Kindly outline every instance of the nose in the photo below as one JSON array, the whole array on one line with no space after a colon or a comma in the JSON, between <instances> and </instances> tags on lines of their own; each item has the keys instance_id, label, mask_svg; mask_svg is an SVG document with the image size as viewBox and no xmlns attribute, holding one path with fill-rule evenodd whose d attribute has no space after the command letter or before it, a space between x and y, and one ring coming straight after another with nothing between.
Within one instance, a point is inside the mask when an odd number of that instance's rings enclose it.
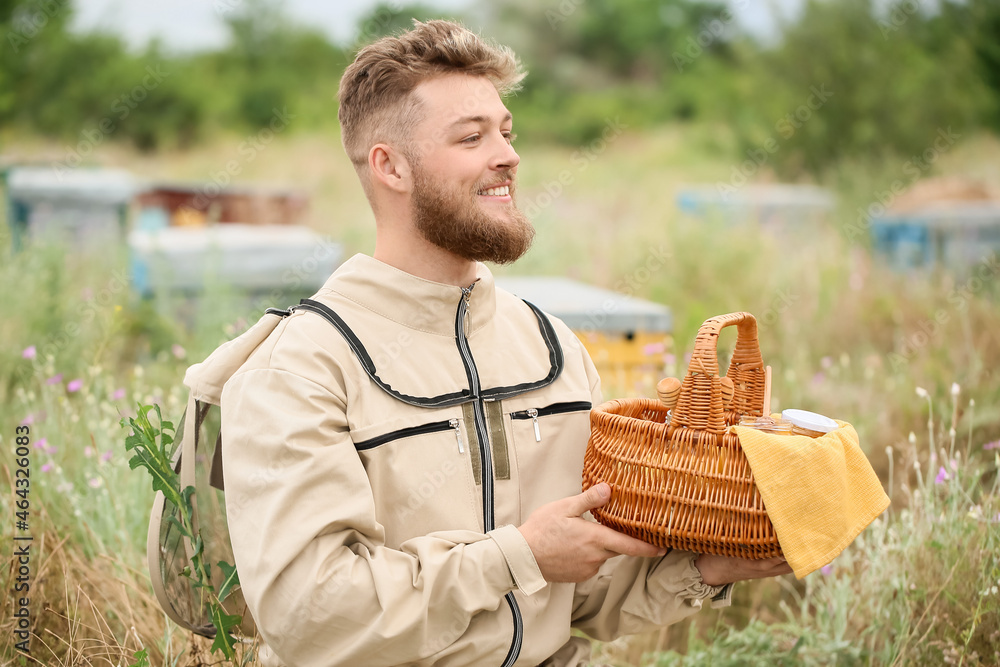
<instances>
[{"instance_id":1,"label":"nose","mask_svg":"<svg viewBox=\"0 0 1000 667\"><path fill-rule=\"evenodd\" d=\"M497 149L491 162L491 168L495 170L510 169L515 169L520 160L519 156L507 139L501 135L498 135L500 144Z\"/></svg>"}]
</instances>

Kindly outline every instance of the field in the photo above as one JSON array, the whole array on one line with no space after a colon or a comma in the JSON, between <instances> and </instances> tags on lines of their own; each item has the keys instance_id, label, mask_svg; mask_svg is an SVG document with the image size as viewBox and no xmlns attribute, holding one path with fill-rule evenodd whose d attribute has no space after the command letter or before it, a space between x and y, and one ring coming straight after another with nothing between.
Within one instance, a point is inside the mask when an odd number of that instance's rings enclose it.
<instances>
[{"instance_id":1,"label":"field","mask_svg":"<svg viewBox=\"0 0 1000 667\"><path fill-rule=\"evenodd\" d=\"M829 566L799 582L792 577L738 585L731 609L700 612L693 622L595 647L595 665L1000 665L1000 495L1000 294L998 257L987 257L966 272L893 273L869 254L866 222L857 211L880 199L893 183L913 184L902 160L878 165L843 164L823 183L837 191L838 208L830 220L773 233L680 215L673 200L680 185L729 183L740 163L736 140L723 128L699 123L638 132L609 119L604 138L571 149L519 142L521 202L539 229L534 249L507 273L565 275L667 304L675 315L674 371L680 373L700 322L713 315L746 309L760 318L763 357L775 370L776 407L802 406L850 421L892 500L891 508ZM0 665L130 665L139 648L147 648L152 665L217 664L202 644L167 622L152 598L144 558L147 518L152 496L145 473L129 471L119 419L140 404L157 403L175 421L183 410L182 371L254 320L262 304L218 289L195 299L141 300L129 291L126 252L118 247L87 255L54 246L9 253L9 230L0 223L0 305L6 314L0 321L0 475L6 488L14 488L16 428L26 425L30 433L31 656L16 655L13 593L0 609ZM289 132L243 163L238 181L294 185L312 196L311 225L344 244L345 256L373 249L374 229L371 214L336 135ZM101 147L101 164L125 167L144 179L212 180L244 138L230 134L184 152L139 153L116 144ZM967 137L935 158L921 174L1000 181L1000 141L989 135ZM20 138L4 145L7 157L55 160L64 152L59 144ZM17 495L0 495L0 540L14 545ZM19 571L14 559L0 573L0 588L13 591ZM749 176L752 183L774 180L766 163ZM652 388L605 387L605 397L638 390L652 394Z\"/></svg>"}]
</instances>

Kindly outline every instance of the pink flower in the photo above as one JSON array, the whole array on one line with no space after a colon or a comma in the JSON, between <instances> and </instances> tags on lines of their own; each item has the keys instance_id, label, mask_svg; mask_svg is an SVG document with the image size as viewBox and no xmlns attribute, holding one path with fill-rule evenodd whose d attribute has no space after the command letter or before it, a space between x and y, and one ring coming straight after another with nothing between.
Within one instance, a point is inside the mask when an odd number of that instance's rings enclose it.
<instances>
[{"instance_id":1,"label":"pink flower","mask_svg":"<svg viewBox=\"0 0 1000 667\"><path fill-rule=\"evenodd\" d=\"M173 344L171 350L173 355L178 359L184 359L186 355L186 351L182 346L178 344Z\"/></svg>"},{"instance_id":2,"label":"pink flower","mask_svg":"<svg viewBox=\"0 0 1000 667\"><path fill-rule=\"evenodd\" d=\"M47 439L43 437L34 443L34 448L39 449L45 449L47 444Z\"/></svg>"},{"instance_id":3,"label":"pink flower","mask_svg":"<svg viewBox=\"0 0 1000 667\"><path fill-rule=\"evenodd\" d=\"M73 380L68 383L67 387L67 391L71 393L77 392L82 388L83 384L83 380L78 378Z\"/></svg>"},{"instance_id":4,"label":"pink flower","mask_svg":"<svg viewBox=\"0 0 1000 667\"><path fill-rule=\"evenodd\" d=\"M937 475L935 479L935 484L941 484L950 479L950 476L946 470L943 466L941 466Z\"/></svg>"},{"instance_id":5,"label":"pink flower","mask_svg":"<svg viewBox=\"0 0 1000 667\"><path fill-rule=\"evenodd\" d=\"M35 420L34 414L28 414L20 423L20 425L24 426L33 424Z\"/></svg>"},{"instance_id":6,"label":"pink flower","mask_svg":"<svg viewBox=\"0 0 1000 667\"><path fill-rule=\"evenodd\" d=\"M84 452L85 457L92 457L94 453L94 449L89 445L85 447Z\"/></svg>"},{"instance_id":7,"label":"pink flower","mask_svg":"<svg viewBox=\"0 0 1000 667\"><path fill-rule=\"evenodd\" d=\"M983 445L983 450L991 450L1000 448L1000 439Z\"/></svg>"},{"instance_id":8,"label":"pink flower","mask_svg":"<svg viewBox=\"0 0 1000 667\"><path fill-rule=\"evenodd\" d=\"M126 393L124 388L120 388L115 390L115 391L112 395L112 400L120 400L125 397Z\"/></svg>"},{"instance_id":9,"label":"pink flower","mask_svg":"<svg viewBox=\"0 0 1000 667\"><path fill-rule=\"evenodd\" d=\"M93 488L99 488L103 481L99 478L95 477L88 480L88 485Z\"/></svg>"},{"instance_id":10,"label":"pink flower","mask_svg":"<svg viewBox=\"0 0 1000 667\"><path fill-rule=\"evenodd\" d=\"M660 342L654 342L644 346L643 351L644 355L651 356L657 354L663 353L665 349L664 343Z\"/></svg>"},{"instance_id":11,"label":"pink flower","mask_svg":"<svg viewBox=\"0 0 1000 667\"><path fill-rule=\"evenodd\" d=\"M45 447L45 452L50 455L55 453L58 449L53 445Z\"/></svg>"},{"instance_id":12,"label":"pink flower","mask_svg":"<svg viewBox=\"0 0 1000 667\"><path fill-rule=\"evenodd\" d=\"M105 462L109 461L112 457L112 450L107 451L101 455L101 462Z\"/></svg>"},{"instance_id":13,"label":"pink flower","mask_svg":"<svg viewBox=\"0 0 1000 667\"><path fill-rule=\"evenodd\" d=\"M823 369L829 369L833 366L834 362L831 356L824 356L821 360L821 365Z\"/></svg>"},{"instance_id":14,"label":"pink flower","mask_svg":"<svg viewBox=\"0 0 1000 667\"><path fill-rule=\"evenodd\" d=\"M833 564L829 563L821 568L821 573L825 576L830 576L833 572Z\"/></svg>"},{"instance_id":15,"label":"pink flower","mask_svg":"<svg viewBox=\"0 0 1000 667\"><path fill-rule=\"evenodd\" d=\"M61 383L64 375L60 373L47 379L46 382L47 385L53 385Z\"/></svg>"},{"instance_id":16,"label":"pink flower","mask_svg":"<svg viewBox=\"0 0 1000 667\"><path fill-rule=\"evenodd\" d=\"M26 348L22 352L22 357L26 359L32 360L36 358L37 354L36 347L33 345Z\"/></svg>"},{"instance_id":17,"label":"pink flower","mask_svg":"<svg viewBox=\"0 0 1000 667\"><path fill-rule=\"evenodd\" d=\"M53 465L50 463L45 463L41 468L42 473L47 473L53 469Z\"/></svg>"}]
</instances>

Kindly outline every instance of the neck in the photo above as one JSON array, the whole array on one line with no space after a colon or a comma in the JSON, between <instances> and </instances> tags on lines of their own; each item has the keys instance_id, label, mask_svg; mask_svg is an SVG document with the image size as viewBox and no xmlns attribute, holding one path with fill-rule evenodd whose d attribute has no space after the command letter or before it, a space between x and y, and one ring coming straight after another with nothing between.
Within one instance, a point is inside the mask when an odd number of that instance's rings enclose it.
<instances>
[{"instance_id":1,"label":"neck","mask_svg":"<svg viewBox=\"0 0 1000 667\"><path fill-rule=\"evenodd\" d=\"M477 263L458 256L433 244L416 234L405 234L391 233L389 229L378 229L374 258L393 267L425 280L462 287L467 287L477 279Z\"/></svg>"}]
</instances>

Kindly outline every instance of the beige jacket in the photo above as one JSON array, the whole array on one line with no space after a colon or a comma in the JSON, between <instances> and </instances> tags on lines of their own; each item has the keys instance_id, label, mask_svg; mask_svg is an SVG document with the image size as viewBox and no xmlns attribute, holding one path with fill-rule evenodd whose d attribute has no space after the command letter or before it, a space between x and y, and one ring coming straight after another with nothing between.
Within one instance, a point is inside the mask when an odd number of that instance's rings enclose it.
<instances>
[{"instance_id":1,"label":"beige jacket","mask_svg":"<svg viewBox=\"0 0 1000 667\"><path fill-rule=\"evenodd\" d=\"M304 667L342 665L578 665L590 655L587 641L570 635L572 627L602 641L676 622L695 612L706 597L726 605L729 592L704 585L689 553L674 551L659 559L618 558L608 561L596 577L578 585L546 583L517 527L540 505L579 493L591 405L600 401L599 378L583 346L566 326L496 287L486 266L479 265L477 283L470 289L428 282L359 254L345 263L313 298L334 314L297 309L281 321L225 385L222 395L223 452L228 520L244 595L266 645L260 653L262 664Z\"/></svg>"}]
</instances>

